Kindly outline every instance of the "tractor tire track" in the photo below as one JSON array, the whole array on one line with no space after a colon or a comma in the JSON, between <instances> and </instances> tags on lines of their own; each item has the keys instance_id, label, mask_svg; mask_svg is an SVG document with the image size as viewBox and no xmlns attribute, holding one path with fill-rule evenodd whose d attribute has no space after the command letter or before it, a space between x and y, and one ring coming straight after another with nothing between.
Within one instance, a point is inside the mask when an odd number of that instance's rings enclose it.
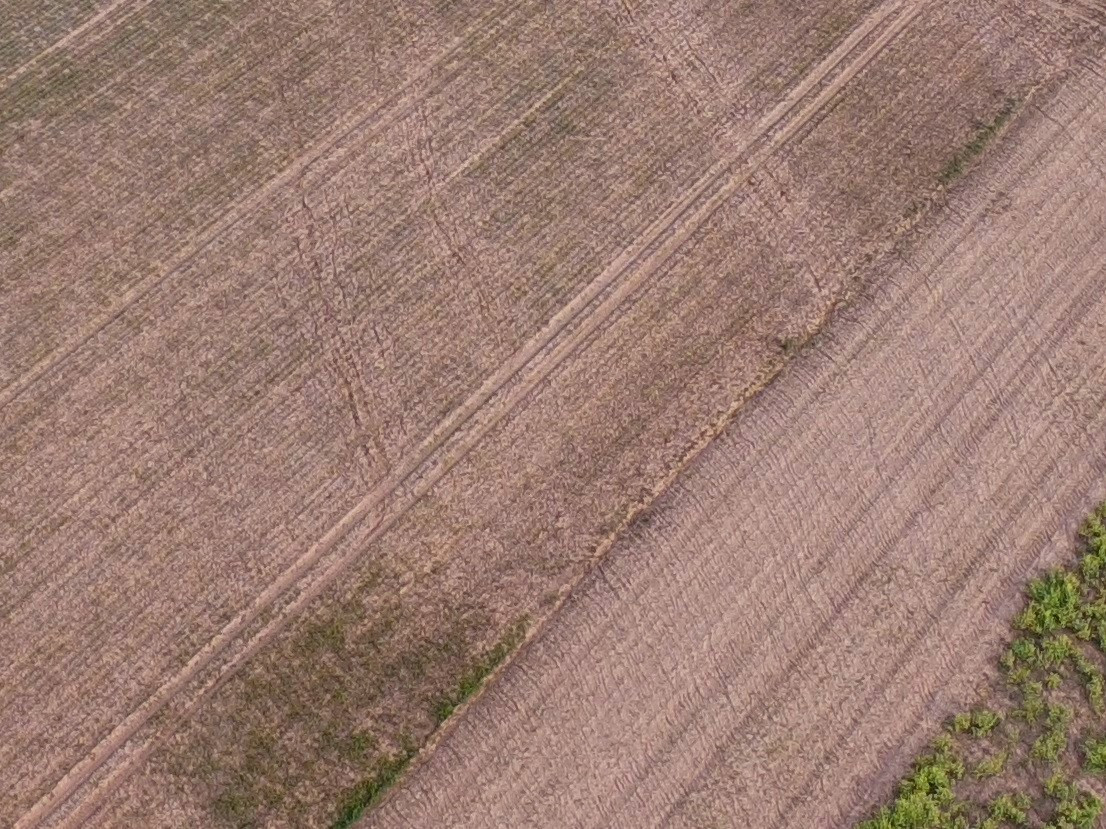
<instances>
[{"instance_id":1,"label":"tractor tire track","mask_svg":"<svg viewBox=\"0 0 1106 829\"><path fill-rule=\"evenodd\" d=\"M123 293L107 311L76 332L61 346L42 358L0 392L0 410L4 409L43 377L63 363L146 295L187 267L218 239L247 219L254 211L270 202L274 194L300 177L305 176L314 165L334 161L353 138L363 140L368 135L376 134L405 117L431 89L423 85L435 69L462 53L476 39L488 32L494 33L506 28L528 5L522 2L503 14L498 10L486 14L457 36L445 51L422 64L394 95L364 111L352 113L276 175L228 207L222 214L199 231L193 241L161 272L152 274Z\"/></svg>"},{"instance_id":2,"label":"tractor tire track","mask_svg":"<svg viewBox=\"0 0 1106 829\"><path fill-rule=\"evenodd\" d=\"M130 18L150 4L153 0L113 0L109 4L7 75L0 83L0 92L20 79L44 59L69 47L85 35L113 17L99 36L108 34L121 23Z\"/></svg>"}]
</instances>

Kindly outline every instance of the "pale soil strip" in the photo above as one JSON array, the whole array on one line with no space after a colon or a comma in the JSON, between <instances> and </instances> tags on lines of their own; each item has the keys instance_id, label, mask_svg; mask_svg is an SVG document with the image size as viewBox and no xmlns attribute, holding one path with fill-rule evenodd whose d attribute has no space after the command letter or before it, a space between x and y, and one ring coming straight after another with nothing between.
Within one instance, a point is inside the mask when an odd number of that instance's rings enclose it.
<instances>
[{"instance_id":1,"label":"pale soil strip","mask_svg":"<svg viewBox=\"0 0 1106 829\"><path fill-rule=\"evenodd\" d=\"M949 668L911 655L942 624L951 627L1000 581L1005 590L1045 545L1019 546L995 563L1001 540L1031 539L1040 531L1067 545L1067 534L1052 532L1051 501L1081 511L1104 466L1103 341L1102 203L1087 209L1099 183L1082 175L1095 130L1080 124L1083 157L1039 171L1041 157L1056 155L1052 132L992 188L1017 194L1023 177L1032 193L1009 219L992 216L993 199L945 223L956 242L904 270L869 308L859 304L819 348L767 392L655 510L655 521L621 543L560 617L446 739L419 774L368 823L383 826L602 826L607 825L838 826L842 776L859 778L853 767L879 768L885 757L871 751L861 758L822 736L840 708L871 735L901 700L894 696L919 676L934 694ZM899 686L888 696L881 681L888 649ZM902 399L905 374L928 363L931 368ZM958 635L976 658L979 632L960 625ZM930 594L936 605L895 612L895 597L926 603ZM915 573L950 578L932 595ZM867 496L858 511L849 501L854 484ZM969 594L956 585L958 573L971 580ZM866 418L880 430L866 444ZM795 739L776 755L773 740ZM882 590L883 578L895 579L895 592Z\"/></svg>"},{"instance_id":2,"label":"pale soil strip","mask_svg":"<svg viewBox=\"0 0 1106 829\"><path fill-rule=\"evenodd\" d=\"M1030 316L1044 315L1050 307L1060 309L1044 335L1033 335L1034 347L1018 365L1015 373L1019 381L1003 385L1021 395L1035 373L1055 374L1057 366L1063 364L1064 349L1072 349L1072 331L1093 331L1096 321L1102 319L1103 286L1101 228L1087 232L1096 224L1077 212L1088 212L1086 191L1055 188L1065 199L1063 212L1040 211L1052 226L1043 235L1046 243L1032 249L1029 273L1048 273L1059 269L1080 277L1078 282L1054 279L1048 292L1037 297ZM1101 393L1101 370L1082 374L1058 396L1047 400L1043 417L1023 420L1031 429L1009 436L1023 445L1043 448L1038 457L1043 471L1029 480L1028 492L1050 493L1064 491L1067 468L1046 446L1057 425L1069 416L1067 410L1071 400ZM948 609L965 596L966 587L951 592L929 622L904 643L896 643L899 656L893 664L894 673L910 676L905 667L921 661L912 655L948 616ZM855 612L866 587L870 592L879 589L870 582L880 573L882 561L877 560L859 574L839 602L834 602L827 626L834 630L855 629L844 617ZM976 571L984 566L987 553L997 549L1022 510L1015 508L1010 514L992 519L992 532L960 573L966 584L979 579ZM980 444L1006 414L1005 406L986 409L956 449L956 454L965 454ZM786 675L801 677L819 648L825 647L812 635L788 662ZM970 342L962 342L980 383L985 383L994 366L1001 363L1001 346L1008 344L999 340L999 351L980 361ZM868 698L858 706L846 733L851 735L859 731L868 711L886 684L873 674ZM908 529L924 519L928 504L947 477L934 486L911 516ZM965 537L971 537L975 515L965 510L952 525ZM995 487L1000 490L1025 486L1026 481L1014 479L1020 472L1012 468ZM830 749L820 760L813 758L806 777L795 788L801 793L824 761L828 762ZM979 262L1004 261L993 254L993 248L972 251L972 260ZM1057 260L1052 246L1057 235L1066 239L1064 260ZM1091 366L1102 366L1101 360L1087 354ZM992 383L989 392L998 397L1004 392ZM1094 452L1091 457L1100 466L1105 459ZM791 801L792 808L803 800L797 794ZM951 409L941 418L944 424L951 415ZM1087 434L1103 434L1092 426ZM772 825L779 827L786 824L782 818ZM958 390L949 388L945 394L949 397ZM897 543L904 537L900 532L893 540ZM1002 308L987 309L1001 315ZM1076 446L1064 447L1069 454ZM689 802L684 797L676 806ZM705 782L702 774L697 782Z\"/></svg>"},{"instance_id":3,"label":"pale soil strip","mask_svg":"<svg viewBox=\"0 0 1106 829\"><path fill-rule=\"evenodd\" d=\"M1081 22L1096 26L1101 26L1103 22L1096 20L1077 8L1075 2L1063 2L1060 0L1038 0L1041 4L1058 12Z\"/></svg>"},{"instance_id":4,"label":"pale soil strip","mask_svg":"<svg viewBox=\"0 0 1106 829\"><path fill-rule=\"evenodd\" d=\"M1076 5L1088 12L1092 12L1102 16L1091 21L1095 26L1102 27L1106 22L1106 6L1095 0L1069 0L1074 5Z\"/></svg>"},{"instance_id":5,"label":"pale soil strip","mask_svg":"<svg viewBox=\"0 0 1106 829\"><path fill-rule=\"evenodd\" d=\"M41 51L22 65L7 75L0 84L0 88L10 85L29 71L42 60L68 47L85 34L98 26L122 8L123 12L105 28L101 35L109 32L119 23L130 18L153 0L113 0L108 5L52 44ZM128 5L132 7L124 9Z\"/></svg>"},{"instance_id":6,"label":"pale soil strip","mask_svg":"<svg viewBox=\"0 0 1106 829\"><path fill-rule=\"evenodd\" d=\"M369 541L390 526L606 321L726 199L730 198L768 157L779 150L917 17L926 3L901 0L883 6L866 19L776 107L732 153L717 164L552 319L543 330L484 382L480 389L432 431L413 455L377 486L282 575L261 593L175 675L124 720L16 824L17 829L36 826L69 797L268 608L305 577L334 546L413 478L409 493L392 505L370 530ZM251 639L199 693L190 708L259 649L351 563L360 550L357 546L333 563ZM64 825L73 825L87 818L153 748L152 742L127 753L124 764L89 797ZM779 124L864 41L890 19L888 26L781 130ZM502 391L501 399L470 430L459 431ZM755 146L767 137L767 143L719 185L719 180ZM560 343L554 343L579 316L582 321ZM527 373L505 392L504 388L524 369ZM609 291L591 312L584 312ZM446 445L460 432L453 446Z\"/></svg>"},{"instance_id":7,"label":"pale soil strip","mask_svg":"<svg viewBox=\"0 0 1106 829\"><path fill-rule=\"evenodd\" d=\"M8 405L42 377L62 363L149 292L184 268L218 238L244 220L254 211L270 202L275 192L306 173L311 166L333 155L351 135L364 140L365 131L374 134L394 123L408 112L424 91L420 88L428 76L440 65L457 56L489 26L502 27L533 3L519 3L507 11L486 14L453 39L449 47L420 66L396 93L382 103L377 103L364 110L349 113L340 123L275 176L235 203L198 233L195 239L181 250L176 259L160 272L152 274L133 286L118 298L109 310L78 331L64 344L36 363L19 378L0 391L0 410Z\"/></svg>"}]
</instances>

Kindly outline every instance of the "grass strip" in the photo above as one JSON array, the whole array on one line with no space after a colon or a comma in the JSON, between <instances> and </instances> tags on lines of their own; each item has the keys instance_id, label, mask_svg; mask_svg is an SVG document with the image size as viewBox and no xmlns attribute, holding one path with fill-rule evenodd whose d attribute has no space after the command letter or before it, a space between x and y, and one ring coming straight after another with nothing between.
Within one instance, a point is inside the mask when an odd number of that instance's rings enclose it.
<instances>
[{"instance_id":1,"label":"grass strip","mask_svg":"<svg viewBox=\"0 0 1106 829\"><path fill-rule=\"evenodd\" d=\"M394 754L381 757L368 777L346 793L331 829L349 829L401 778L418 752L418 747L405 738L401 750ZM490 675L513 653L524 640L529 623L527 619L521 619L509 628L497 643L472 664L464 673L453 688L434 705L435 730L440 727L462 704L476 694Z\"/></svg>"},{"instance_id":2,"label":"grass strip","mask_svg":"<svg viewBox=\"0 0 1106 829\"><path fill-rule=\"evenodd\" d=\"M1019 103L1016 99L1008 98L993 119L987 123L979 124L971 140L953 156L939 174L939 180L942 185L948 186L961 177L967 170L973 161L977 159L998 135L1017 110Z\"/></svg>"},{"instance_id":3,"label":"grass strip","mask_svg":"<svg viewBox=\"0 0 1106 829\"><path fill-rule=\"evenodd\" d=\"M1005 682L993 695L999 704L955 715L898 786L893 800L859 825L857 829L1003 829L1007 827L1037 827L1041 829L1094 829L1104 808L1095 792L1106 779L1106 725L1103 702L1103 668L1106 664L1106 503L1091 515L1081 531L1082 547L1076 566L1056 568L1029 584L1025 609L1014 620L1015 635L999 662Z\"/></svg>"}]
</instances>

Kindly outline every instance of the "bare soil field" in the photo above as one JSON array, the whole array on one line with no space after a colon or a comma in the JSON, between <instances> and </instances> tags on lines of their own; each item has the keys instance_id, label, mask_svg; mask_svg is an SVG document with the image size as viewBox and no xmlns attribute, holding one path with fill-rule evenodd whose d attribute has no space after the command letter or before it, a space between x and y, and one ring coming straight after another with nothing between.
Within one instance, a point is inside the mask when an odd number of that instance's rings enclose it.
<instances>
[{"instance_id":1,"label":"bare soil field","mask_svg":"<svg viewBox=\"0 0 1106 829\"><path fill-rule=\"evenodd\" d=\"M1101 61L1077 70L1054 97L1022 118L984 169L886 263L887 272L850 304L773 385L757 397L619 541L573 594L560 613L456 724L426 761L367 821L365 826L514 826L844 827L872 812L940 722L978 698L974 682L987 677L1031 573L1070 556L1076 527L1106 491L1106 163L1101 138L1106 129Z\"/></svg>"},{"instance_id":2,"label":"bare soil field","mask_svg":"<svg viewBox=\"0 0 1106 829\"><path fill-rule=\"evenodd\" d=\"M0 824L47 825L330 825L429 736L501 644L548 615L625 524L748 397L765 384L904 231L921 220L982 144L1097 32L1093 19L1047 3L908 0L789 3L410 3L118 2L1 6L0 86L0 737Z\"/></svg>"}]
</instances>

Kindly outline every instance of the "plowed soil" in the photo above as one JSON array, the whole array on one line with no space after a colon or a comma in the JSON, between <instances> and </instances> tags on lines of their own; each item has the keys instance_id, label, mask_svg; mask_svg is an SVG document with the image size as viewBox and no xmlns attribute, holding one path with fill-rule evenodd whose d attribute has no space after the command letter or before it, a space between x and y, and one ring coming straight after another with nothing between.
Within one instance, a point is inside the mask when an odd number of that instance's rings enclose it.
<instances>
[{"instance_id":1,"label":"plowed soil","mask_svg":"<svg viewBox=\"0 0 1106 829\"><path fill-rule=\"evenodd\" d=\"M1025 106L1098 32L1093 8L1036 2L921 0L724 3L201 2L146 0L66 4L11 1L0 5L0 529L0 820L15 825L238 826L328 826L348 792L436 727L435 704L510 627L545 618L630 518L805 341L904 232L942 203L943 172L999 113Z\"/></svg>"},{"instance_id":2,"label":"plowed soil","mask_svg":"<svg viewBox=\"0 0 1106 829\"><path fill-rule=\"evenodd\" d=\"M1030 573L1067 557L1078 521L1106 494L1106 158L1106 105L1099 65L1078 72L1044 108L1026 116L979 177L865 295L840 314L808 351L750 405L615 547L550 624L367 826L842 827L870 812L939 723L973 699L972 684L988 673Z\"/></svg>"}]
</instances>

